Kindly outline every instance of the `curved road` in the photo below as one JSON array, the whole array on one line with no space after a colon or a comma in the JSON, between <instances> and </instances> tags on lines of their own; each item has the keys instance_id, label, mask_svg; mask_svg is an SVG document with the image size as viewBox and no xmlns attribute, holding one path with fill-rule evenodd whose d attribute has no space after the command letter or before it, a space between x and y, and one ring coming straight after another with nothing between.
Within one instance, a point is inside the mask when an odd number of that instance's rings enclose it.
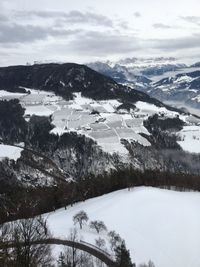
<instances>
[{"instance_id":1,"label":"curved road","mask_svg":"<svg viewBox=\"0 0 200 267\"><path fill-rule=\"evenodd\" d=\"M99 249L89 244L85 243L77 242L68 240L64 240L55 238L49 238L47 239L43 239L30 242L30 245L46 244L53 245L62 245L79 249L80 250L84 251L99 259L103 262L109 267L118 267L116 263L111 259L111 256L102 250ZM11 242L7 243L0 243L0 249L6 248L10 248L15 247L15 244ZM24 246L27 244L23 242L19 244L22 246Z\"/></svg>"}]
</instances>

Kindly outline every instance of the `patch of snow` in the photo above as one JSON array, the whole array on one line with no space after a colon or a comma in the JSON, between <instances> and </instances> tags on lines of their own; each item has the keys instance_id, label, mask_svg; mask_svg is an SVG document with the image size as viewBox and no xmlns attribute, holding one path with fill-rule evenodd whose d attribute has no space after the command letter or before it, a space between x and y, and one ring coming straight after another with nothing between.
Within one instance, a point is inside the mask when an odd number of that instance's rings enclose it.
<instances>
[{"instance_id":1,"label":"patch of snow","mask_svg":"<svg viewBox=\"0 0 200 267\"><path fill-rule=\"evenodd\" d=\"M6 99L4 100L9 99L7 100L14 99L19 99L24 96L26 96L26 94L22 93L9 92L4 90L0 90L0 98L2 99Z\"/></svg>"},{"instance_id":2,"label":"patch of snow","mask_svg":"<svg viewBox=\"0 0 200 267\"><path fill-rule=\"evenodd\" d=\"M194 80L195 79L186 75L182 76L181 76L177 78L176 82L180 83L184 83L187 82L188 83Z\"/></svg>"},{"instance_id":3,"label":"patch of snow","mask_svg":"<svg viewBox=\"0 0 200 267\"><path fill-rule=\"evenodd\" d=\"M51 110L50 109L43 105L33 105L31 106L26 106L25 113L25 115L30 115L30 116L34 115L41 116L49 116L53 114L55 112Z\"/></svg>"},{"instance_id":4,"label":"patch of snow","mask_svg":"<svg viewBox=\"0 0 200 267\"><path fill-rule=\"evenodd\" d=\"M200 153L200 127L198 126L192 125L194 126L184 126L182 130L179 133L179 135L181 139L181 141L178 141L179 145L181 146L183 150L193 153Z\"/></svg>"},{"instance_id":5,"label":"patch of snow","mask_svg":"<svg viewBox=\"0 0 200 267\"><path fill-rule=\"evenodd\" d=\"M124 146L124 145L119 142L102 142L100 143L97 141L102 149L104 151L110 154L117 153L122 156L128 155L128 151L127 150Z\"/></svg>"},{"instance_id":6,"label":"patch of snow","mask_svg":"<svg viewBox=\"0 0 200 267\"><path fill-rule=\"evenodd\" d=\"M200 102L200 95L198 95L195 97L191 99L194 100L198 102Z\"/></svg>"},{"instance_id":7,"label":"patch of snow","mask_svg":"<svg viewBox=\"0 0 200 267\"><path fill-rule=\"evenodd\" d=\"M60 80L60 83L64 88L65 84L65 83L61 81Z\"/></svg>"},{"instance_id":8,"label":"patch of snow","mask_svg":"<svg viewBox=\"0 0 200 267\"><path fill-rule=\"evenodd\" d=\"M8 145L0 144L0 160L2 160L6 158L8 158L16 161L17 159L21 157L21 153L23 149L21 148L16 147Z\"/></svg>"},{"instance_id":9,"label":"patch of snow","mask_svg":"<svg viewBox=\"0 0 200 267\"><path fill-rule=\"evenodd\" d=\"M73 102L78 105L91 104L89 103L93 102L93 100L82 96L80 92L78 93L74 93L75 97L74 101Z\"/></svg>"}]
</instances>

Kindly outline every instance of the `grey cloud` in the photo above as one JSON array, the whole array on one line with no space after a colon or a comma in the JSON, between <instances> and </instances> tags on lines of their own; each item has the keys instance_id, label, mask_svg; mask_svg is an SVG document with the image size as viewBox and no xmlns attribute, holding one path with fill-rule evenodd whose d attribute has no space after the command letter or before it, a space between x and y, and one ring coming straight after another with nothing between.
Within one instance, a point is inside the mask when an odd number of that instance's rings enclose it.
<instances>
[{"instance_id":1,"label":"grey cloud","mask_svg":"<svg viewBox=\"0 0 200 267\"><path fill-rule=\"evenodd\" d=\"M8 17L3 14L0 14L0 22L4 22L8 21Z\"/></svg>"},{"instance_id":2,"label":"grey cloud","mask_svg":"<svg viewBox=\"0 0 200 267\"><path fill-rule=\"evenodd\" d=\"M31 10L27 11L14 11L14 17L22 19L32 18L36 17L45 18L53 18L62 17L66 15L66 13L65 12L55 11L42 11Z\"/></svg>"},{"instance_id":3,"label":"grey cloud","mask_svg":"<svg viewBox=\"0 0 200 267\"><path fill-rule=\"evenodd\" d=\"M72 11L67 15L66 20L67 22L72 23L89 23L97 25L102 25L112 27L113 25L113 24L112 20L111 20L105 16L88 12L84 13L82 13L78 11Z\"/></svg>"},{"instance_id":4,"label":"grey cloud","mask_svg":"<svg viewBox=\"0 0 200 267\"><path fill-rule=\"evenodd\" d=\"M61 30L49 28L48 27L44 28L39 26L27 25L22 25L14 23L1 23L0 26L0 42L1 44L14 43L22 43L33 42L39 40L44 40L48 38L50 36L67 36L71 34L74 34L74 31L66 30Z\"/></svg>"},{"instance_id":5,"label":"grey cloud","mask_svg":"<svg viewBox=\"0 0 200 267\"><path fill-rule=\"evenodd\" d=\"M118 24L119 27L125 30L129 29L129 25L127 21L120 21Z\"/></svg>"},{"instance_id":6,"label":"grey cloud","mask_svg":"<svg viewBox=\"0 0 200 267\"><path fill-rule=\"evenodd\" d=\"M190 36L177 38L175 39L164 39L166 40L155 39L150 41L153 48L156 48L167 51L170 50L174 50L174 51L182 49L186 49L199 48L199 46L200 34L195 34Z\"/></svg>"},{"instance_id":7,"label":"grey cloud","mask_svg":"<svg viewBox=\"0 0 200 267\"><path fill-rule=\"evenodd\" d=\"M197 25L200 26L200 16L181 16L180 18L186 21L187 22L189 22Z\"/></svg>"},{"instance_id":8,"label":"grey cloud","mask_svg":"<svg viewBox=\"0 0 200 267\"><path fill-rule=\"evenodd\" d=\"M52 11L36 11L32 10L34 11L23 12L21 11L15 12L15 16L22 19L25 18L29 18L39 17L43 19L57 19L63 22L63 23L78 24L89 24L97 26L100 25L100 26L113 27L113 23L112 20L107 17L103 15L90 12L82 12L75 10L71 11L67 13L66 12Z\"/></svg>"},{"instance_id":9,"label":"grey cloud","mask_svg":"<svg viewBox=\"0 0 200 267\"><path fill-rule=\"evenodd\" d=\"M175 53L180 50L184 50L195 48L199 48L199 43L200 35L194 35L186 37L179 38L173 39L149 39L147 40L141 39L136 36L131 36L114 32L83 31L78 34L74 35L72 40L68 41L65 45L61 44L57 44L59 51L63 51L63 53L69 52L76 55L85 56L85 55L94 57L98 56L103 57L115 55L123 55L132 53L137 52L139 53L145 51L162 51L167 53L171 52Z\"/></svg>"},{"instance_id":10,"label":"grey cloud","mask_svg":"<svg viewBox=\"0 0 200 267\"><path fill-rule=\"evenodd\" d=\"M171 26L161 23L156 23L152 25L154 28L159 29L168 29L173 28Z\"/></svg>"},{"instance_id":11,"label":"grey cloud","mask_svg":"<svg viewBox=\"0 0 200 267\"><path fill-rule=\"evenodd\" d=\"M107 32L107 33L103 32L89 31L90 32L85 32L83 36L80 36L69 43L68 48L78 52L78 53L83 54L87 53L89 55L94 55L92 56L98 55L103 56L117 54L121 54L129 52L140 49L140 47L137 39L134 37Z\"/></svg>"},{"instance_id":12,"label":"grey cloud","mask_svg":"<svg viewBox=\"0 0 200 267\"><path fill-rule=\"evenodd\" d=\"M139 12L134 12L134 16L137 18L141 17L141 13Z\"/></svg>"}]
</instances>

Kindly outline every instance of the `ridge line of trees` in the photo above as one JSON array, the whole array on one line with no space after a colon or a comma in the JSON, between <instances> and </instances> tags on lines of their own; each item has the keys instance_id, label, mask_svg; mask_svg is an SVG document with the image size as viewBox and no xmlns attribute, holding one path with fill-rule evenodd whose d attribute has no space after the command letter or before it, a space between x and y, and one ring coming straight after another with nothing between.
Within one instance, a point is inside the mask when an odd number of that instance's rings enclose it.
<instances>
[{"instance_id":1,"label":"ridge line of trees","mask_svg":"<svg viewBox=\"0 0 200 267\"><path fill-rule=\"evenodd\" d=\"M17 187L0 196L0 223L21 218L28 218L40 214L52 211L59 208L68 206L80 201L84 201L87 199L103 195L117 190L139 186L149 186L167 189L171 189L181 191L186 191L190 190L195 191L200 191L200 176L178 173L161 172L157 170L150 170L140 171L133 168L126 168L128 169L114 170L109 174L107 173L95 176L93 175L86 177L77 182L73 181L66 183L61 183L56 186L46 188L42 187L31 188Z\"/></svg>"}]
</instances>

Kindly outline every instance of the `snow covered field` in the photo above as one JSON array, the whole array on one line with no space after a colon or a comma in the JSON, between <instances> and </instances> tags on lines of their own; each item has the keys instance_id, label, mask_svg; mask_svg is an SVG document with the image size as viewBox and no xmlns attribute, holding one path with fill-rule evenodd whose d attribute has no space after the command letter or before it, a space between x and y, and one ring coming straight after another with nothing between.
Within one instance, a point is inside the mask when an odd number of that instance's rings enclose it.
<instances>
[{"instance_id":1,"label":"snow covered field","mask_svg":"<svg viewBox=\"0 0 200 267\"><path fill-rule=\"evenodd\" d=\"M192 192L178 192L147 187L139 187L131 190L122 190L76 204L72 207L66 209L61 209L44 216L48 216L48 224L54 236L65 238L69 235L70 230L73 226L72 217L81 210L86 211L90 220L103 220L109 230L114 230L120 234L126 241L127 246L130 250L133 261L137 263L146 262L150 259L155 263L156 267L200 267L200 215L199 211L200 205L200 193ZM99 236L87 226L84 226L83 230L79 232L79 238L91 243ZM102 233L101 238L107 239L106 233Z\"/></svg>"},{"instance_id":2,"label":"snow covered field","mask_svg":"<svg viewBox=\"0 0 200 267\"><path fill-rule=\"evenodd\" d=\"M6 145L0 144L0 160L7 158L12 159L16 161L21 156L21 152L23 149L17 147Z\"/></svg>"},{"instance_id":3,"label":"snow covered field","mask_svg":"<svg viewBox=\"0 0 200 267\"><path fill-rule=\"evenodd\" d=\"M0 95L1 96L8 100L14 98L18 98L25 109L25 114L27 121L31 115L44 116L48 116L52 115L52 122L54 129L50 132L61 135L66 132L74 131L78 133L94 139L103 150L108 153L118 153L124 156L128 156L128 152L121 142L121 138L129 140L133 140L145 146L149 146L150 144L145 138L140 135L140 133L150 134L143 125L144 115L142 119L138 118L141 116L140 111L136 112L138 117L135 118L133 114L127 114L127 112L117 112L117 109L122 103L117 100L97 101L84 97L79 93L75 93L75 100L65 101L51 92L39 91L27 88L23 88L27 91L27 94L19 94L2 91ZM155 106L152 112L155 112Z\"/></svg>"},{"instance_id":4,"label":"snow covered field","mask_svg":"<svg viewBox=\"0 0 200 267\"><path fill-rule=\"evenodd\" d=\"M184 126L182 130L181 130L179 134L181 138L181 141L178 141L179 145L181 146L183 150L193 153L200 153L200 126Z\"/></svg>"},{"instance_id":5,"label":"snow covered field","mask_svg":"<svg viewBox=\"0 0 200 267\"><path fill-rule=\"evenodd\" d=\"M52 92L39 91L27 88L23 88L27 91L27 94L22 94L12 93L4 91L0 91L0 98L9 100L13 98L18 98L25 109L25 116L28 121L31 115L44 116L52 116L52 123L54 127L50 133L61 135L66 132L76 132L79 134L84 135L95 140L100 148L109 154L117 153L123 157L128 159L129 155L128 151L121 142L121 139L125 139L130 141L134 141L144 146L151 146L150 142L140 134L142 133L149 135L148 131L143 125L144 120L156 113L167 118L173 118L178 116L177 112L170 111L163 107L158 107L152 104L140 101L135 103L136 109L129 112L126 110L118 110L118 108L122 103L117 100L96 101L82 96L81 93L74 93L74 100L66 101ZM194 126L198 123L189 121L188 120L191 116L185 115L181 115L180 118L189 125L180 132L181 141L179 143L184 150L192 152L200 152L199 136L200 130L200 126ZM198 133L190 130L186 130L187 127L195 127L198 129ZM196 139L193 135L197 135Z\"/></svg>"}]
</instances>

